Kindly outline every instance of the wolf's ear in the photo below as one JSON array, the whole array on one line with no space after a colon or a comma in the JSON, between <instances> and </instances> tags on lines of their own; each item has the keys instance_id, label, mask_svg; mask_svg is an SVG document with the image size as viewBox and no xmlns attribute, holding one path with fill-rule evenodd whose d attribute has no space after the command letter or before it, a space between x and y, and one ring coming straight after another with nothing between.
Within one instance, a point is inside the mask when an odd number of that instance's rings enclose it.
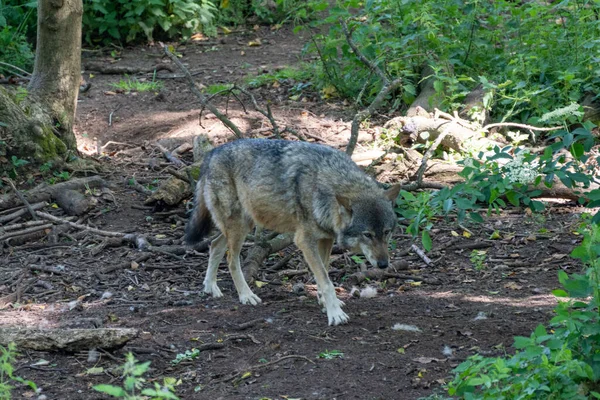
<instances>
[{"instance_id":1,"label":"wolf's ear","mask_svg":"<svg viewBox=\"0 0 600 400\"><path fill-rule=\"evenodd\" d=\"M399 194L401 188L401 184L396 184L388 189L384 192L384 196L393 203L394 203Z\"/></svg>"},{"instance_id":2,"label":"wolf's ear","mask_svg":"<svg viewBox=\"0 0 600 400\"><path fill-rule=\"evenodd\" d=\"M345 197L338 195L336 195L336 199L339 205L343 207L348 213L351 213L351 203L349 199Z\"/></svg>"}]
</instances>

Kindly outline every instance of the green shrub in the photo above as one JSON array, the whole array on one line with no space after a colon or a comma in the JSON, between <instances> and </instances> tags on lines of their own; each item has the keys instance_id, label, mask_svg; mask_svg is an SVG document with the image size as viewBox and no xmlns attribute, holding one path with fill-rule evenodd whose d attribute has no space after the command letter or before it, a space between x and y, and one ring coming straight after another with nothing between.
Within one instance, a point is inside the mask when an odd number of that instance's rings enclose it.
<instances>
[{"instance_id":1,"label":"green shrub","mask_svg":"<svg viewBox=\"0 0 600 400\"><path fill-rule=\"evenodd\" d=\"M541 2L529 2L461 0L367 0L339 0L336 7L331 7L327 18L320 19L315 23L328 30L323 34L317 34L309 49L318 53L325 73L316 77L324 80L318 85L334 84L339 94L368 104L379 90L381 83L379 78L355 56L347 43L339 22L340 18L347 20L354 40L365 56L393 77L403 77L403 83L396 97L396 106L406 106L414 100L421 77L422 66L428 64L433 68L437 81L435 88L444 100L443 109L452 110L458 107L467 93L480 84L494 92L493 119L500 120L508 119L535 122L542 114L580 100L585 92L600 93L600 72L591 66L600 50L600 43L597 39L597 6L586 6L587 1Z\"/></svg>"},{"instance_id":2,"label":"green shrub","mask_svg":"<svg viewBox=\"0 0 600 400\"><path fill-rule=\"evenodd\" d=\"M254 23L281 24L290 20L296 23L312 19L315 13L326 9L326 3L322 1L282 0L221 0L220 7L217 19L219 24L245 25L250 21Z\"/></svg>"},{"instance_id":3,"label":"green shrub","mask_svg":"<svg viewBox=\"0 0 600 400\"><path fill-rule=\"evenodd\" d=\"M564 271L559 271L559 280L565 289L552 291L556 296L564 298L569 297L569 301L560 302L555 309L556 316L549 322L554 331L548 332L542 324L528 337L515 337L514 346L517 350L516 354L510 357L488 358L477 355L471 357L456 368L454 380L448 384L448 394L470 400L479 399L547 399L582 400L592 398L600 398L600 321L599 309L600 293L600 226L590 223L586 220L579 231L584 237L583 243L572 252L571 256L581 260L587 268L585 274L568 276Z\"/></svg>"},{"instance_id":4,"label":"green shrub","mask_svg":"<svg viewBox=\"0 0 600 400\"><path fill-rule=\"evenodd\" d=\"M17 32L12 28L6 25L4 28L0 28L0 61L10 64L28 72L32 71L34 56L30 45L27 41L24 35ZM23 74L19 71L1 64L0 65L0 73L10 74L14 73Z\"/></svg>"},{"instance_id":5,"label":"green shrub","mask_svg":"<svg viewBox=\"0 0 600 400\"><path fill-rule=\"evenodd\" d=\"M37 388L36 384L33 382L14 375L14 365L17 356L15 343L9 343L7 347L0 346L0 399L10 399L13 387L12 385L16 383L26 385L35 391Z\"/></svg>"},{"instance_id":6,"label":"green shrub","mask_svg":"<svg viewBox=\"0 0 600 400\"><path fill-rule=\"evenodd\" d=\"M0 2L0 61L10 64L31 73L33 65L34 56L31 45L26 38L34 38L37 26L36 8L37 2L31 2L23 4L20 2L9 0L4 3ZM0 73L11 74L16 72L20 74L22 72L0 64Z\"/></svg>"},{"instance_id":7,"label":"green shrub","mask_svg":"<svg viewBox=\"0 0 600 400\"><path fill-rule=\"evenodd\" d=\"M25 35L28 41L32 42L35 40L37 31L37 1L9 0L4 0L0 2L0 28L7 26L11 27L20 33Z\"/></svg>"},{"instance_id":8,"label":"green shrub","mask_svg":"<svg viewBox=\"0 0 600 400\"><path fill-rule=\"evenodd\" d=\"M187 38L195 32L213 29L212 22L216 8L210 0L119 0L115 1L105 0L84 0L84 8L83 23L85 40L89 43L118 41L131 42L143 39L150 41L157 39Z\"/></svg>"}]
</instances>

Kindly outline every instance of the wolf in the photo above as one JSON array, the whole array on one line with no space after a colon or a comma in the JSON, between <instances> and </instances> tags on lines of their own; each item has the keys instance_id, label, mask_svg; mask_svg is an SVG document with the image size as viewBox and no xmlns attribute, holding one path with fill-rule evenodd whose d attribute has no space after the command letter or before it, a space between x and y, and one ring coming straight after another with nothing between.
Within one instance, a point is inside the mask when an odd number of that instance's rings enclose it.
<instances>
[{"instance_id":1,"label":"wolf","mask_svg":"<svg viewBox=\"0 0 600 400\"><path fill-rule=\"evenodd\" d=\"M399 184L384 191L381 185L367 175L344 153L326 146L304 142L262 139L239 139L214 149L205 155L195 191L195 204L186 228L185 241L189 244L199 243L215 227L221 232L210 244L208 267L204 281L204 292L215 297L223 296L216 279L218 267L228 248L227 258L230 273L242 304L256 305L262 301L249 287L243 276L240 261L240 251L247 234L256 226L281 233L294 233L294 242L301 251L316 280L318 299L327 314L329 325L345 324L350 317L341 309L344 303L338 299L327 271L332 247L335 239L343 248L362 253L373 266L386 269L389 263L388 242L398 220L392 206L400 190Z\"/></svg>"}]
</instances>

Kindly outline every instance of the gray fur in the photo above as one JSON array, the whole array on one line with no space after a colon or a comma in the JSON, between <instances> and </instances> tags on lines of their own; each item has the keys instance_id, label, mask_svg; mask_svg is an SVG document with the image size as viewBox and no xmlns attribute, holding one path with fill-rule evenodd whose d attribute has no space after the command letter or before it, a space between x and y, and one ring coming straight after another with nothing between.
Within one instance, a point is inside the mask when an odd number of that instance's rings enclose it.
<instances>
[{"instance_id":1,"label":"gray fur","mask_svg":"<svg viewBox=\"0 0 600 400\"><path fill-rule=\"evenodd\" d=\"M335 238L341 245L364 254L370 262L383 268L388 264L388 240L397 220L392 207L392 200L397 196L399 188L395 187L386 191L374 180L367 176L346 154L328 147L309 143L278 140L247 139L232 142L212 150L205 158L196 190L196 205L186 231L186 240L191 243L201 240L212 223L223 233L226 239L218 238L213 241L205 284L205 291L219 297L221 293L216 284L216 269L223 255L225 243L229 249L229 265L241 302L255 304L261 301L244 282L239 263L239 249L245 237L255 224L280 233L295 232L295 242L302 251L317 280L319 294L327 310L330 325L347 322L348 317L342 310L326 271L332 244Z\"/></svg>"}]
</instances>

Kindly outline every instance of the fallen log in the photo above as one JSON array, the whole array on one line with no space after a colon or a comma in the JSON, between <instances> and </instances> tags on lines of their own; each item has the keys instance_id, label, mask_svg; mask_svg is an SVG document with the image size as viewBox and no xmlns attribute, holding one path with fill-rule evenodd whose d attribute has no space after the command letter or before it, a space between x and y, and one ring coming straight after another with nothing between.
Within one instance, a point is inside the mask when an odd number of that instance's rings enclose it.
<instances>
[{"instance_id":1,"label":"fallen log","mask_svg":"<svg viewBox=\"0 0 600 400\"><path fill-rule=\"evenodd\" d=\"M139 333L137 329L125 328L74 329L63 329L59 328L53 329L23 328L5 327L0 329L0 345L5 346L12 342L20 349L28 349L40 351L55 351L60 350L70 352L74 352L96 348L108 349L121 347L129 341L137 337Z\"/></svg>"},{"instance_id":2,"label":"fallen log","mask_svg":"<svg viewBox=\"0 0 600 400\"><path fill-rule=\"evenodd\" d=\"M292 244L293 240L292 234L286 234L282 235L279 235L269 241L262 243L260 243L251 248L243 264L244 265L243 270L245 279L249 284L253 283L256 279L258 272L264 261L270 254L277 252Z\"/></svg>"},{"instance_id":3,"label":"fallen log","mask_svg":"<svg viewBox=\"0 0 600 400\"><path fill-rule=\"evenodd\" d=\"M37 203L52 200L60 193L66 190L83 190L89 188L95 188L107 186L106 182L99 176L90 176L92 177L80 178L75 178L68 181L53 185L49 185L45 183L27 192L22 193L29 203ZM19 206L23 204L17 195L8 194L0 196L0 210L10 209Z\"/></svg>"}]
</instances>

